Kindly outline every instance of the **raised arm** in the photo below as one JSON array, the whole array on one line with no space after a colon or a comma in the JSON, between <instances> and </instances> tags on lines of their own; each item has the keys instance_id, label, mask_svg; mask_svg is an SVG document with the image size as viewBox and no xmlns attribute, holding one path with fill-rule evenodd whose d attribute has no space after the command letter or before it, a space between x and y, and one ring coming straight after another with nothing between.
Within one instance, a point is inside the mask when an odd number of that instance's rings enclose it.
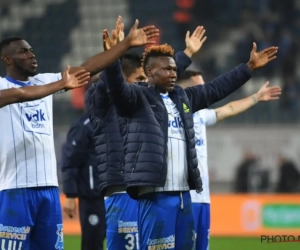
<instances>
[{"instance_id":1,"label":"raised arm","mask_svg":"<svg viewBox=\"0 0 300 250\"><path fill-rule=\"evenodd\" d=\"M206 108L212 104L224 98L239 88L248 81L251 77L251 72L256 69L260 68L264 66L268 63L276 58L278 47L271 47L259 52L256 51L256 45L254 42L253 48L250 54L250 59L248 63L239 65L229 72L222 75L216 78L212 81L201 85L190 87L185 89L191 104L193 113L201 109Z\"/></svg>"},{"instance_id":2,"label":"raised arm","mask_svg":"<svg viewBox=\"0 0 300 250\"><path fill-rule=\"evenodd\" d=\"M159 31L153 26L148 26L138 29L138 25L139 23L137 19L134 24L126 38L111 49L98 54L88 59L82 64L78 67L71 68L71 72L74 72L82 68L89 72L93 75L99 72L120 58L129 48L134 47L141 46L147 44L152 44L156 42L149 39L159 36ZM121 22L121 17L119 17L117 22Z\"/></svg>"},{"instance_id":3,"label":"raised arm","mask_svg":"<svg viewBox=\"0 0 300 250\"><path fill-rule=\"evenodd\" d=\"M139 86L135 84L128 84L126 83L122 73L121 65L119 61L118 61L109 66L104 71L106 82L107 88L107 92L111 100L117 107L120 112L127 115L135 111L137 107L139 92L141 91Z\"/></svg>"},{"instance_id":4,"label":"raised arm","mask_svg":"<svg viewBox=\"0 0 300 250\"><path fill-rule=\"evenodd\" d=\"M199 52L207 38L208 37L204 36L206 31L205 30L203 26L198 26L195 30L191 36L189 31L187 31L185 39L186 47L186 49L182 52L177 52L174 57L177 67L177 79L180 79L186 69L190 66L192 61L191 60L192 56L198 52Z\"/></svg>"},{"instance_id":5,"label":"raised arm","mask_svg":"<svg viewBox=\"0 0 300 250\"><path fill-rule=\"evenodd\" d=\"M260 102L263 102L275 100L279 99L279 97L281 93L281 89L279 86L269 87L268 86L269 82L266 82L259 90L258 92L250 96L243 99L231 102L219 108L215 109L217 120L218 121L237 115L249 109L253 106Z\"/></svg>"},{"instance_id":6,"label":"raised arm","mask_svg":"<svg viewBox=\"0 0 300 250\"><path fill-rule=\"evenodd\" d=\"M63 77L61 80L48 84L41 86L28 86L19 88L5 89L0 91L0 108L13 103L17 103L21 102L30 101L42 98L55 93L64 89L71 89L81 87L87 84L90 77L90 73L83 70L78 71L73 74L69 74L70 67L68 66L67 70L63 72Z\"/></svg>"}]
</instances>

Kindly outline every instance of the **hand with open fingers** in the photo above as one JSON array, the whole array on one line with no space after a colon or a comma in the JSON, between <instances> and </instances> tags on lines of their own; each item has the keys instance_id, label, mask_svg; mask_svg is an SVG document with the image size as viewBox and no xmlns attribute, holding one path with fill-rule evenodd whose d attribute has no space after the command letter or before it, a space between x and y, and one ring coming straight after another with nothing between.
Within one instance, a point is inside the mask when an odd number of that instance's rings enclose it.
<instances>
[{"instance_id":1,"label":"hand with open fingers","mask_svg":"<svg viewBox=\"0 0 300 250\"><path fill-rule=\"evenodd\" d=\"M281 88L278 86L269 87L269 81L267 81L259 90L257 93L258 100L262 102L262 101L264 102L274 100L278 100L280 95L281 95Z\"/></svg>"},{"instance_id":2,"label":"hand with open fingers","mask_svg":"<svg viewBox=\"0 0 300 250\"><path fill-rule=\"evenodd\" d=\"M123 40L124 40L125 35L124 32L124 23L122 22L122 18L123 17L119 16L116 23L116 27L115 27L117 39L117 43L119 43Z\"/></svg>"},{"instance_id":3,"label":"hand with open fingers","mask_svg":"<svg viewBox=\"0 0 300 250\"><path fill-rule=\"evenodd\" d=\"M67 198L64 205L63 210L68 216L70 218L74 218L76 214L76 199L74 198Z\"/></svg>"},{"instance_id":4,"label":"hand with open fingers","mask_svg":"<svg viewBox=\"0 0 300 250\"><path fill-rule=\"evenodd\" d=\"M116 22L115 30L114 28L111 33L111 39L107 30L108 29L103 30L103 48L105 51L110 49L117 44L123 40L124 40L124 23L122 23L122 18L123 17L119 16Z\"/></svg>"},{"instance_id":5,"label":"hand with open fingers","mask_svg":"<svg viewBox=\"0 0 300 250\"><path fill-rule=\"evenodd\" d=\"M129 33L125 39L128 41L130 47L136 47L149 44L155 44L155 41L151 41L150 39L154 38L159 36L159 30L153 25L147 26L142 28L138 28L139 21L137 20L136 19L135 23L132 28L131 28Z\"/></svg>"},{"instance_id":6,"label":"hand with open fingers","mask_svg":"<svg viewBox=\"0 0 300 250\"><path fill-rule=\"evenodd\" d=\"M204 36L206 31L203 26L198 26L190 37L190 31L187 31L185 41L186 45L186 49L185 52L188 56L192 57L191 56L199 51L206 40L207 38L208 37Z\"/></svg>"},{"instance_id":7,"label":"hand with open fingers","mask_svg":"<svg viewBox=\"0 0 300 250\"><path fill-rule=\"evenodd\" d=\"M65 71L64 71L62 75L62 79L65 85L65 89L72 89L81 87L87 84L90 78L90 72L88 72L84 69L77 71L73 74L71 74L69 73L70 67L69 65Z\"/></svg>"},{"instance_id":8,"label":"hand with open fingers","mask_svg":"<svg viewBox=\"0 0 300 250\"><path fill-rule=\"evenodd\" d=\"M117 34L116 30L112 30L112 36L110 39L107 29L106 29L104 30L103 31L103 48L105 51L110 49L118 43L117 40Z\"/></svg>"},{"instance_id":9,"label":"hand with open fingers","mask_svg":"<svg viewBox=\"0 0 300 250\"><path fill-rule=\"evenodd\" d=\"M265 49L259 52L257 52L257 46L255 42L254 41L252 50L250 54L250 58L247 64L250 70L252 70L260 68L264 66L271 61L275 59L276 59L276 55L278 51L278 47L273 46Z\"/></svg>"}]
</instances>

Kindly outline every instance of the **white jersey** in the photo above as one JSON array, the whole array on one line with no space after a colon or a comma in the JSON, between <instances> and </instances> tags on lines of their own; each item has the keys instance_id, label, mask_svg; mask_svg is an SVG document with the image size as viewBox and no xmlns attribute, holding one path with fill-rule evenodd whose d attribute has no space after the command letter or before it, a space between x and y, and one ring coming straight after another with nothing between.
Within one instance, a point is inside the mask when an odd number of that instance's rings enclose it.
<instances>
[{"instance_id":1,"label":"white jersey","mask_svg":"<svg viewBox=\"0 0 300 250\"><path fill-rule=\"evenodd\" d=\"M161 94L164 103L168 113L168 160L167 167L168 165L167 173L167 177L166 182L164 187L159 187L155 188L155 191L185 191L189 190L188 179L187 157L186 152L186 142L185 133L182 120L179 112L176 107L175 103L170 99L168 94Z\"/></svg>"},{"instance_id":2,"label":"white jersey","mask_svg":"<svg viewBox=\"0 0 300 250\"><path fill-rule=\"evenodd\" d=\"M216 123L217 119L215 110L211 109L205 109L197 112L193 114L194 124L195 135L196 147L198 162L198 166L201 176L203 184L203 190L200 194L193 190L190 191L191 197L193 203L210 203L209 180L208 168L207 157L207 145L206 126L212 125Z\"/></svg>"},{"instance_id":3,"label":"white jersey","mask_svg":"<svg viewBox=\"0 0 300 250\"><path fill-rule=\"evenodd\" d=\"M53 110L52 95L38 100L8 105L0 109L0 190L31 187L46 186L58 186L57 175L56 159L54 147L53 128ZM44 85L61 79L61 73L56 74L40 74L33 77L29 78L29 82L22 82L7 78L0 78L0 90L4 89L17 88L24 86L37 85Z\"/></svg>"}]
</instances>

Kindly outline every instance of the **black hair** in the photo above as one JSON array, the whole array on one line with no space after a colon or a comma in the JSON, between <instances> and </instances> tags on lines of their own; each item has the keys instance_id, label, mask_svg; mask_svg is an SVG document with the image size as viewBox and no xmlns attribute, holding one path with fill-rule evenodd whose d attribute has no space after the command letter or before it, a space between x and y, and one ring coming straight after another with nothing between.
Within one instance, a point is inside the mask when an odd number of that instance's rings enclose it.
<instances>
[{"instance_id":1,"label":"black hair","mask_svg":"<svg viewBox=\"0 0 300 250\"><path fill-rule=\"evenodd\" d=\"M0 44L0 55L2 58L3 54L3 53L6 47L7 47L13 42L21 40L25 40L23 38L19 37L9 37L11 38L7 38L1 41Z\"/></svg>"},{"instance_id":2,"label":"black hair","mask_svg":"<svg viewBox=\"0 0 300 250\"><path fill-rule=\"evenodd\" d=\"M122 65L122 71L125 76L128 77L133 73L139 68L142 66L142 58L136 53L132 52L128 53L130 52L126 53L125 53L121 59Z\"/></svg>"},{"instance_id":3,"label":"black hair","mask_svg":"<svg viewBox=\"0 0 300 250\"><path fill-rule=\"evenodd\" d=\"M178 80L176 84L183 86L187 81L188 83L190 79L191 80L192 77L200 75L201 77L203 73L203 72L199 70L200 71L186 70L182 76Z\"/></svg>"},{"instance_id":4,"label":"black hair","mask_svg":"<svg viewBox=\"0 0 300 250\"><path fill-rule=\"evenodd\" d=\"M203 72L201 71L186 70L182 76L179 80L187 80L191 78L191 77L198 76L198 75L202 76Z\"/></svg>"}]
</instances>

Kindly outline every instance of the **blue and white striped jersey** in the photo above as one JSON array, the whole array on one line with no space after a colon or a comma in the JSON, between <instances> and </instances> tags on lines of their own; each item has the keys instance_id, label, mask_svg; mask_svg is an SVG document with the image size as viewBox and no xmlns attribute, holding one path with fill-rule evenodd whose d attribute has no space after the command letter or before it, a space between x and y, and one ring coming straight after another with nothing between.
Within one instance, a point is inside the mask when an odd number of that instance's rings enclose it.
<instances>
[{"instance_id":1,"label":"blue and white striped jersey","mask_svg":"<svg viewBox=\"0 0 300 250\"><path fill-rule=\"evenodd\" d=\"M168 164L167 177L166 182L164 187L155 188L155 191L185 191L189 190L188 179L187 157L186 152L186 141L184 128L182 120L174 102L170 99L168 94L161 94L163 101L168 112L168 118L169 116L168 125Z\"/></svg>"},{"instance_id":2,"label":"blue and white striped jersey","mask_svg":"<svg viewBox=\"0 0 300 250\"><path fill-rule=\"evenodd\" d=\"M200 194L193 190L190 191L191 197L193 203L210 203L209 179L208 169L207 154L207 145L206 126L214 125L217 121L216 112L212 109L205 109L197 112L193 114L194 124L195 135L196 147L198 162L198 166L201 176L203 184L203 190Z\"/></svg>"},{"instance_id":3,"label":"blue and white striped jersey","mask_svg":"<svg viewBox=\"0 0 300 250\"><path fill-rule=\"evenodd\" d=\"M8 105L0 109L0 191L8 189L32 187L45 186L58 186L57 175L56 159L54 147L53 128L53 110L52 95L38 100ZM8 77L0 78L0 89L17 88L28 85L44 85L61 79L61 73L53 74L40 74L30 78L28 82L23 82L17 81Z\"/></svg>"}]
</instances>

